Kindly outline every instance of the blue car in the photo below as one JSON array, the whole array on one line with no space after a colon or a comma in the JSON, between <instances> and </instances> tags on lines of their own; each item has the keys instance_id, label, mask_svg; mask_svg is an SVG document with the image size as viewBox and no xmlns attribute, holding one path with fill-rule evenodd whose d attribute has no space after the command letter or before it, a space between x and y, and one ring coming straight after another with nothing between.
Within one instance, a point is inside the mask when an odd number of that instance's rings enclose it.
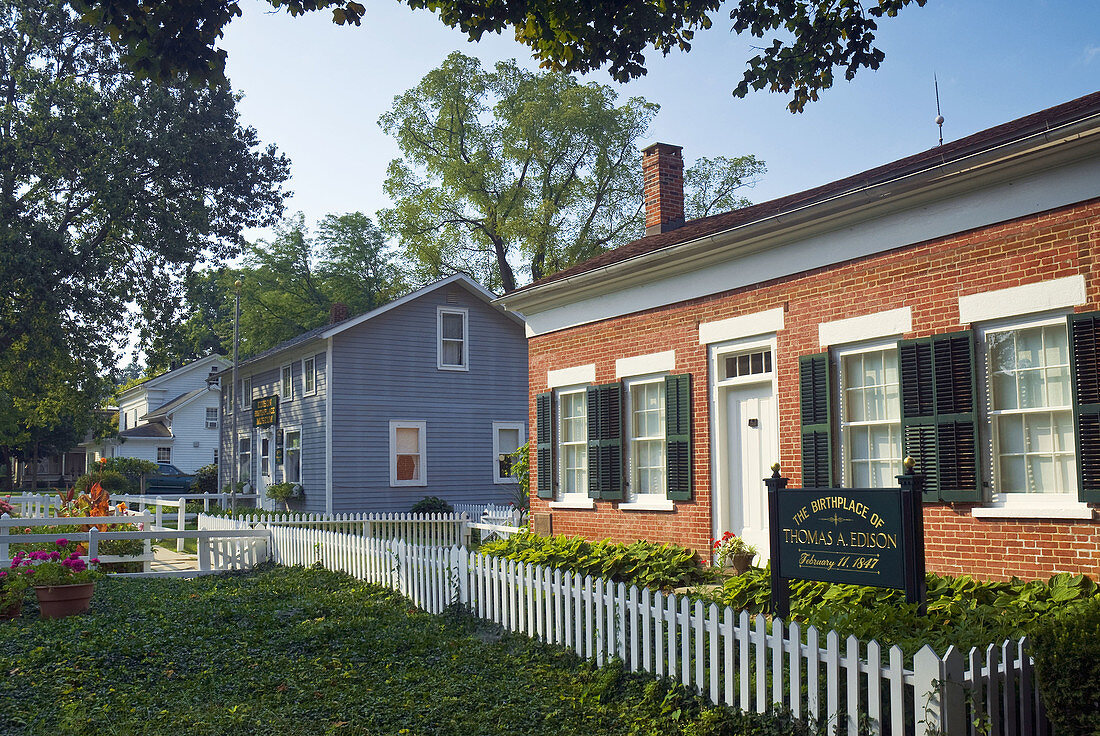
<instances>
[{"instance_id":1,"label":"blue car","mask_svg":"<svg viewBox=\"0 0 1100 736\"><path fill-rule=\"evenodd\" d=\"M158 470L146 476L145 485L145 493L154 495L181 494L187 494L195 492L192 487L196 479L195 475L185 473L173 465L166 463L158 463Z\"/></svg>"}]
</instances>

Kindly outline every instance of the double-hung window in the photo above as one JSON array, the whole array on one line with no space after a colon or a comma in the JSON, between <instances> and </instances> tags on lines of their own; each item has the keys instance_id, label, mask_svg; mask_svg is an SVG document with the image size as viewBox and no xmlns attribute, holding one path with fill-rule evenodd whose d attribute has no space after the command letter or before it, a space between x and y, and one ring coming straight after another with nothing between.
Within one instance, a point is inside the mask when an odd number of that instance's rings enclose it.
<instances>
[{"instance_id":1,"label":"double-hung window","mask_svg":"<svg viewBox=\"0 0 1100 736\"><path fill-rule=\"evenodd\" d=\"M390 421L390 486L427 486L426 473L426 423L422 421L395 421Z\"/></svg>"},{"instance_id":2,"label":"double-hung window","mask_svg":"<svg viewBox=\"0 0 1100 736\"><path fill-rule=\"evenodd\" d=\"M240 379L239 404L240 408L244 410L250 410L251 408L252 390L250 377Z\"/></svg>"},{"instance_id":3,"label":"double-hung window","mask_svg":"<svg viewBox=\"0 0 1100 736\"><path fill-rule=\"evenodd\" d=\"M309 396L315 394L316 390L316 377L315 358L309 357L302 360L303 392L303 396Z\"/></svg>"},{"instance_id":4,"label":"double-hung window","mask_svg":"<svg viewBox=\"0 0 1100 736\"><path fill-rule=\"evenodd\" d=\"M525 426L523 422L508 422L498 421L492 423L494 459L494 483L500 484L507 483L515 483L516 479L512 476L513 455L523 444L525 440Z\"/></svg>"},{"instance_id":5,"label":"double-hung window","mask_svg":"<svg viewBox=\"0 0 1100 736\"><path fill-rule=\"evenodd\" d=\"M983 333L988 409L988 447L991 458L992 484L995 492L1007 494L1068 494L1076 491L1074 419L1070 366L1070 350L1066 319L1062 317L1028 323L987 328Z\"/></svg>"},{"instance_id":6,"label":"double-hung window","mask_svg":"<svg viewBox=\"0 0 1100 736\"><path fill-rule=\"evenodd\" d=\"M280 375L281 375L280 397L281 401L287 401L293 399L293 374L292 363L282 366Z\"/></svg>"},{"instance_id":7,"label":"double-hung window","mask_svg":"<svg viewBox=\"0 0 1100 736\"><path fill-rule=\"evenodd\" d=\"M559 485L562 501L579 498L587 499L588 491L588 425L586 391L583 387L560 390L557 395L558 437L558 448L559 467L558 471Z\"/></svg>"},{"instance_id":8,"label":"double-hung window","mask_svg":"<svg viewBox=\"0 0 1100 736\"><path fill-rule=\"evenodd\" d=\"M840 447L842 455L842 484L847 487L866 488L892 487L896 485L896 476L902 472L900 400L896 342L887 344L843 349L837 352L840 407Z\"/></svg>"},{"instance_id":9,"label":"double-hung window","mask_svg":"<svg viewBox=\"0 0 1100 736\"><path fill-rule=\"evenodd\" d=\"M233 384L231 378L227 376L223 376L220 380L223 393L226 410L226 413L231 413L233 409Z\"/></svg>"},{"instance_id":10,"label":"double-hung window","mask_svg":"<svg viewBox=\"0 0 1100 736\"><path fill-rule=\"evenodd\" d=\"M252 441L251 436L243 436L238 438L238 482L247 483L251 480L251 471L252 467L251 460L251 449Z\"/></svg>"},{"instance_id":11,"label":"double-hung window","mask_svg":"<svg viewBox=\"0 0 1100 736\"><path fill-rule=\"evenodd\" d=\"M214 407L207 407L205 410L205 427L208 429L216 429L218 426L218 408Z\"/></svg>"},{"instance_id":12,"label":"double-hung window","mask_svg":"<svg viewBox=\"0 0 1100 736\"><path fill-rule=\"evenodd\" d=\"M171 463L171 447L157 447L156 451L157 463Z\"/></svg>"},{"instance_id":13,"label":"double-hung window","mask_svg":"<svg viewBox=\"0 0 1100 736\"><path fill-rule=\"evenodd\" d=\"M438 352L437 367L441 370L468 370L469 347L468 342L468 310L459 308L452 308L440 307L437 312L438 324Z\"/></svg>"},{"instance_id":14,"label":"double-hung window","mask_svg":"<svg viewBox=\"0 0 1100 736\"><path fill-rule=\"evenodd\" d=\"M284 458L283 469L285 482L296 483L301 483L301 431L287 429L284 433Z\"/></svg>"},{"instance_id":15,"label":"double-hung window","mask_svg":"<svg viewBox=\"0 0 1100 736\"><path fill-rule=\"evenodd\" d=\"M665 499L667 485L666 478L666 415L665 380L662 376L657 378L642 378L626 382L628 412L629 410L628 437L629 497L632 502L651 498Z\"/></svg>"}]
</instances>

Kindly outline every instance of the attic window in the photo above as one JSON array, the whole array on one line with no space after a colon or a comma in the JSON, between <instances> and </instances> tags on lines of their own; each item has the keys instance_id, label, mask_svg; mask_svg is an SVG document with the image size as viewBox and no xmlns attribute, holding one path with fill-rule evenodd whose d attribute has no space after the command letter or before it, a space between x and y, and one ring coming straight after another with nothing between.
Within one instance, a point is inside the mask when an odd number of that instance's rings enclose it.
<instances>
[{"instance_id":1,"label":"attic window","mask_svg":"<svg viewBox=\"0 0 1100 736\"><path fill-rule=\"evenodd\" d=\"M438 312L438 358L437 367L441 370L455 370L464 371L468 370L468 314L466 309L439 307Z\"/></svg>"}]
</instances>

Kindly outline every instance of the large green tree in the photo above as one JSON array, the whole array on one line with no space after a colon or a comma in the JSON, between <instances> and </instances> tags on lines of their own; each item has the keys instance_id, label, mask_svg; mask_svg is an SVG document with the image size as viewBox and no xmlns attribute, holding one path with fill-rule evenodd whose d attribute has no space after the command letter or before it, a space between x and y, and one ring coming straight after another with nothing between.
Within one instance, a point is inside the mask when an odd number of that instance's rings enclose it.
<instances>
[{"instance_id":1,"label":"large green tree","mask_svg":"<svg viewBox=\"0 0 1100 736\"><path fill-rule=\"evenodd\" d=\"M332 303L345 303L351 315L369 311L401 295L406 287L394 254L372 219L360 212L326 215L311 231L300 213L285 219L275 229L273 237L247 246L241 267L222 267L196 272L188 278L185 297L170 320L149 330L143 342L147 372L164 371L212 353L231 354L232 346L235 290L234 282L241 281L241 310L240 335L242 356L255 354L328 321Z\"/></svg>"},{"instance_id":2,"label":"large green tree","mask_svg":"<svg viewBox=\"0 0 1100 736\"><path fill-rule=\"evenodd\" d=\"M67 421L68 409L92 407L105 393L122 342L135 321L128 318L131 306L145 323L161 321L178 300L183 274L203 260L234 256L243 246L242 229L272 223L283 208L282 182L288 177L288 162L272 148L261 150L254 131L239 124L232 91L139 80L121 63L118 52L102 32L81 22L66 3L41 0L0 1L0 287L0 390L8 394L0 406L0 463L30 433L52 431ZM33 386L23 378L29 365L34 365Z\"/></svg>"},{"instance_id":3,"label":"large green tree","mask_svg":"<svg viewBox=\"0 0 1100 736\"><path fill-rule=\"evenodd\" d=\"M476 59L455 52L412 89L397 98L379 124L396 139L403 157L390 163L384 189L396 204L380 213L384 226L399 239L421 282L463 271L489 287L510 291L522 283L573 265L641 234L641 167L638 146L659 106L635 97L618 106L614 90L594 83L582 85L569 75L555 72L531 73L508 60L487 71ZM696 216L742 204L739 189L752 184L764 169L762 162L751 157L707 159L687 171L689 215Z\"/></svg>"},{"instance_id":4,"label":"large green tree","mask_svg":"<svg viewBox=\"0 0 1100 736\"><path fill-rule=\"evenodd\" d=\"M605 66L615 80L624 81L646 74L646 52L649 47L667 55L672 49L689 50L696 31L710 28L723 4L720 0L588 0L579 3L560 0L398 0L411 7L435 12L443 23L478 41L485 33L513 32L517 41L528 46L544 68L581 74ZM789 109L797 112L832 84L837 69L850 81L861 68L877 69L886 55L874 45L878 20L894 16L911 3L922 7L928 0L772 0L735 0L728 4L732 31L761 40L733 94L743 98L751 88L790 94ZM185 3L150 3L139 0L70 0L91 22L105 28L127 49L127 59L138 71L160 79L181 72L216 82L224 80L225 52L214 47L231 18L241 15L240 4L231 0L195 0ZM362 24L367 9L355 0L267 0L271 5L295 15L329 8L336 24Z\"/></svg>"}]
</instances>

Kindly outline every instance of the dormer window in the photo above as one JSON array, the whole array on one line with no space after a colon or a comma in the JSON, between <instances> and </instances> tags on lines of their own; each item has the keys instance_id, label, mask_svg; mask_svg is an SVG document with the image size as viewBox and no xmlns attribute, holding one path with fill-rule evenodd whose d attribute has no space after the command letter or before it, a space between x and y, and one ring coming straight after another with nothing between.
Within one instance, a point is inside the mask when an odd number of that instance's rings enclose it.
<instances>
[{"instance_id":1,"label":"dormer window","mask_svg":"<svg viewBox=\"0 0 1100 736\"><path fill-rule=\"evenodd\" d=\"M438 312L438 362L437 367L442 370L468 370L468 310L459 308L447 308L439 307Z\"/></svg>"}]
</instances>

